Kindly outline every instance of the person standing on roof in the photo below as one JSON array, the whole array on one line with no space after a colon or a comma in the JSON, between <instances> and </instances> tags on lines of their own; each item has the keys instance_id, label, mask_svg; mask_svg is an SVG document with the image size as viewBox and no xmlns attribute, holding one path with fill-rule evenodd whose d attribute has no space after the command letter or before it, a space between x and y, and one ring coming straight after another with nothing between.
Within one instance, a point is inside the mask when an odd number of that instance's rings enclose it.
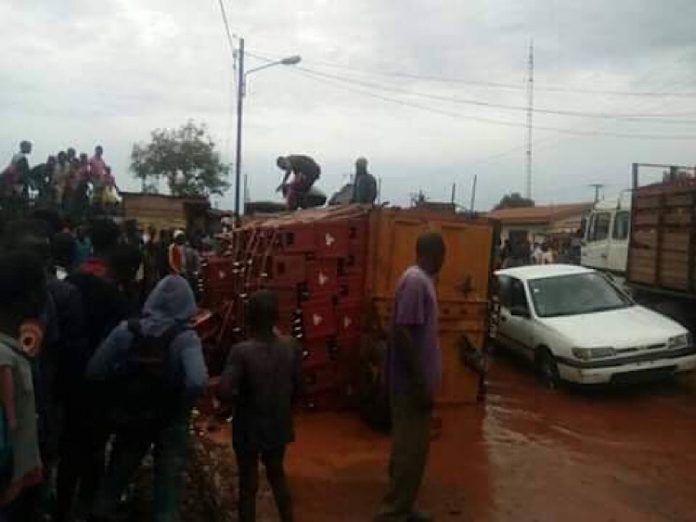
<instances>
[{"instance_id":1,"label":"person standing on roof","mask_svg":"<svg viewBox=\"0 0 696 522\"><path fill-rule=\"evenodd\" d=\"M30 170L29 166L28 157L32 150L32 146L31 142L25 140L20 143L20 149L18 153L14 154L9 165L0 175L1 184L0 193L7 195L23 195L28 189L28 183Z\"/></svg>"},{"instance_id":2,"label":"person standing on roof","mask_svg":"<svg viewBox=\"0 0 696 522\"><path fill-rule=\"evenodd\" d=\"M295 210L303 205L305 197L320 176L321 170L319 165L311 157L304 155L290 155L277 157L277 166L286 172L281 184L277 190L282 191L286 198L287 204L289 210ZM292 181L288 183L288 179L292 173L294 176Z\"/></svg>"},{"instance_id":3,"label":"person standing on roof","mask_svg":"<svg viewBox=\"0 0 696 522\"><path fill-rule=\"evenodd\" d=\"M366 158L362 157L356 160L356 172L353 187L352 203L365 204L373 205L377 197L377 183L375 177L367 171L368 162Z\"/></svg>"}]
</instances>

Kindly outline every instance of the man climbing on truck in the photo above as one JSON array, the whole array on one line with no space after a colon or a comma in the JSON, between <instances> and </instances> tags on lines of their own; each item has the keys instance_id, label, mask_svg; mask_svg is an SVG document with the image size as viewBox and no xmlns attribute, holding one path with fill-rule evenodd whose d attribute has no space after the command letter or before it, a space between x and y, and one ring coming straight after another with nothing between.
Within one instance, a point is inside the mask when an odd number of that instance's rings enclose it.
<instances>
[{"instance_id":1,"label":"man climbing on truck","mask_svg":"<svg viewBox=\"0 0 696 522\"><path fill-rule=\"evenodd\" d=\"M309 192L313 185L320 176L321 171L320 167L313 158L305 155L290 155L277 157L277 166L286 172L281 184L277 190L282 192L286 198L288 210L294 210L303 206L305 197ZM293 174L293 180L288 183L288 178Z\"/></svg>"}]
</instances>

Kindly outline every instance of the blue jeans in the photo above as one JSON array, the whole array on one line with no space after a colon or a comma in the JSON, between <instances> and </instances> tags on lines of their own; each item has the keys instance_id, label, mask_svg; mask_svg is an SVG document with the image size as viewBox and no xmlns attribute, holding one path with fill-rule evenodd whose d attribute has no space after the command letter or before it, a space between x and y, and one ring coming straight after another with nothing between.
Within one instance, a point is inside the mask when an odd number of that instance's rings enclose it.
<instances>
[{"instance_id":1,"label":"blue jeans","mask_svg":"<svg viewBox=\"0 0 696 522\"><path fill-rule=\"evenodd\" d=\"M179 518L179 505L180 493L189 450L188 416L181 416L174 419L151 426L145 426L137 423L117 432L108 469L95 504L94 515L108 520L116 514L121 496L137 471L150 446L154 444L154 490L153 521L158 522L176 522Z\"/></svg>"}]
</instances>

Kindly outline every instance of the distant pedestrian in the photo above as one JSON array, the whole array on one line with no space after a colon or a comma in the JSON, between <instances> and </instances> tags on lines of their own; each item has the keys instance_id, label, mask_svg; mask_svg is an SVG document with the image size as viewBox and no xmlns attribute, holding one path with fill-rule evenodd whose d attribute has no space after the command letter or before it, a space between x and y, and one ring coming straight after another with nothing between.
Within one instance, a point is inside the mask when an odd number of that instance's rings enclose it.
<instances>
[{"instance_id":1,"label":"distant pedestrian","mask_svg":"<svg viewBox=\"0 0 696 522\"><path fill-rule=\"evenodd\" d=\"M420 236L417 241L417 264L407 269L399 280L394 301L391 338L386 367L392 409L393 439L390 466L390 485L377 516L378 521L417 522L431 520L430 516L414 511L414 506L422 480L429 450L433 404L441 382L441 355L438 340L438 304L433 279L440 271L444 261L446 251L443 239L439 233L429 232Z\"/></svg>"},{"instance_id":2,"label":"distant pedestrian","mask_svg":"<svg viewBox=\"0 0 696 522\"><path fill-rule=\"evenodd\" d=\"M540 248L541 248L541 252L539 264L553 264L555 261L555 256L553 251L547 243L543 243Z\"/></svg>"},{"instance_id":3,"label":"distant pedestrian","mask_svg":"<svg viewBox=\"0 0 696 522\"><path fill-rule=\"evenodd\" d=\"M233 346L227 360L220 387L220 397L233 405L233 446L236 454L239 472L239 522L252 522L256 520L256 497L258 486L258 459L264 463L268 480L272 488L276 504L282 521L289 522L293 520L291 497L284 470L284 457L287 444L294 440L292 407L301 390L301 352L293 338L276 336L274 326L279 316L277 296L269 290L261 290L251 296L247 311L249 340Z\"/></svg>"},{"instance_id":4,"label":"distant pedestrian","mask_svg":"<svg viewBox=\"0 0 696 522\"><path fill-rule=\"evenodd\" d=\"M94 219L90 226L90 236L92 244L92 254L78 268L79 272L89 273L101 277L105 277L108 272L108 263L107 259L110 252L118 243L121 235L121 232L118 226L113 220L106 218Z\"/></svg>"},{"instance_id":5,"label":"distant pedestrian","mask_svg":"<svg viewBox=\"0 0 696 522\"><path fill-rule=\"evenodd\" d=\"M42 312L46 298L46 290L43 266L38 258L25 253L11 253L3 252L0 256L0 403L5 431L0 440L0 520L10 522L22 522L34 520L37 515L42 477L42 463L40 458L35 393L32 378L32 355L28 353L20 339L20 335L27 320L36 320Z\"/></svg>"},{"instance_id":6,"label":"distant pedestrian","mask_svg":"<svg viewBox=\"0 0 696 522\"><path fill-rule=\"evenodd\" d=\"M173 235L173 242L168 248L168 263L169 273L172 274L183 275L185 269L186 253L186 234L181 230L176 230Z\"/></svg>"},{"instance_id":7,"label":"distant pedestrian","mask_svg":"<svg viewBox=\"0 0 696 522\"><path fill-rule=\"evenodd\" d=\"M77 226L75 237L76 239L76 247L74 263L76 267L81 266L92 254L92 249L93 249L91 241L87 233L86 227L82 226Z\"/></svg>"},{"instance_id":8,"label":"distant pedestrian","mask_svg":"<svg viewBox=\"0 0 696 522\"><path fill-rule=\"evenodd\" d=\"M29 178L30 170L28 158L32 151L32 146L31 142L25 140L20 143L20 149L18 153L14 154L9 164L0 174L0 196L4 196L10 198L15 198L15 200L5 202L12 205L16 202L16 198L23 197L28 197Z\"/></svg>"},{"instance_id":9,"label":"distant pedestrian","mask_svg":"<svg viewBox=\"0 0 696 522\"><path fill-rule=\"evenodd\" d=\"M76 252L77 248L77 243L75 237L69 232L59 232L52 237L51 244L51 252L56 278L62 281L71 273L75 265Z\"/></svg>"},{"instance_id":10,"label":"distant pedestrian","mask_svg":"<svg viewBox=\"0 0 696 522\"><path fill-rule=\"evenodd\" d=\"M377 183L375 177L367 171L367 159L363 158L359 158L356 162L356 172L353 187L352 203L367 204L374 204L377 197Z\"/></svg>"},{"instance_id":11,"label":"distant pedestrian","mask_svg":"<svg viewBox=\"0 0 696 522\"><path fill-rule=\"evenodd\" d=\"M116 431L110 463L93 511L96 520L113 520L122 495L134 476L150 447L154 445L154 521L178 521L180 493L188 454L189 422L192 408L207 384L208 377L199 337L188 325L196 310L194 296L186 281L178 275L165 277L156 287L146 301L142 318L121 323L108 337L92 358L87 369L87 378L114 386L113 391L116 398L111 419L116 422Z\"/></svg>"}]
</instances>

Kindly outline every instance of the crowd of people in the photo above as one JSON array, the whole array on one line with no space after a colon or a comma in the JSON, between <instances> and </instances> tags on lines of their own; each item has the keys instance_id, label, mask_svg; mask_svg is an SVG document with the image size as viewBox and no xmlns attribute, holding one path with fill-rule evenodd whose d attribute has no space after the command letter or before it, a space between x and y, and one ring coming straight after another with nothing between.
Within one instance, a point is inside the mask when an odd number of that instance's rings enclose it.
<instances>
[{"instance_id":1,"label":"crowd of people","mask_svg":"<svg viewBox=\"0 0 696 522\"><path fill-rule=\"evenodd\" d=\"M31 166L32 142L22 141L19 146L19 151L13 155L9 164L0 174L0 207L12 210L22 209L32 205L57 208L76 221L83 219L93 210L100 213L107 211L118 203L117 188L111 169L104 160L102 147L97 145L91 158L85 153L78 154L73 146L49 156L44 163Z\"/></svg>"},{"instance_id":2,"label":"crowd of people","mask_svg":"<svg viewBox=\"0 0 696 522\"><path fill-rule=\"evenodd\" d=\"M580 251L581 231L563 241L558 241L554 243L549 241L534 241L505 239L498 251L497 264L500 268L508 268L536 264L541 265L557 263L580 264Z\"/></svg>"},{"instance_id":3,"label":"crowd of people","mask_svg":"<svg viewBox=\"0 0 696 522\"><path fill-rule=\"evenodd\" d=\"M144 236L107 218L94 219L88 226L69 230L56 212L37 211L29 218L3 223L0 256L0 464L0 521L81 520L110 520L117 515L120 499L144 455L154 444L155 470L155 520L176 520L178 496L185 459L191 408L208 383L208 377L200 340L188 325L197 308L190 276L195 272L192 249L181 230L174 232L171 244L165 231L157 241L152 230Z\"/></svg>"},{"instance_id":4,"label":"crowd of people","mask_svg":"<svg viewBox=\"0 0 696 522\"><path fill-rule=\"evenodd\" d=\"M56 214L35 212L31 218L6 223L1 227L0 274L0 521L7 522L119 521L128 487L149 451L154 458L153 520L177 521L184 469L187 463L192 408L209 383L201 340L189 324L197 308L192 282L187 279L191 248L183 231L161 234L158 241L152 228L142 235L103 217L75 230L68 230ZM294 438L292 410L302 388L302 354L296 340L277 335L278 297L270 290L261 290L249 296L245 341L231 347L218 391L219 398L234 405L233 440L239 471L239 521L254 521L259 459L264 463L282 521L293 521L292 503L284 469L285 448ZM412 511L426 462L433 398L439 386L441 367L437 336L437 308L433 280L444 260L444 242L439 234L429 233L418 239L418 262L403 275L396 294L392 345L386 366L390 385L394 438L389 491L380 510L379 520L429 520ZM152 281L137 276L153 267Z\"/></svg>"}]
</instances>

